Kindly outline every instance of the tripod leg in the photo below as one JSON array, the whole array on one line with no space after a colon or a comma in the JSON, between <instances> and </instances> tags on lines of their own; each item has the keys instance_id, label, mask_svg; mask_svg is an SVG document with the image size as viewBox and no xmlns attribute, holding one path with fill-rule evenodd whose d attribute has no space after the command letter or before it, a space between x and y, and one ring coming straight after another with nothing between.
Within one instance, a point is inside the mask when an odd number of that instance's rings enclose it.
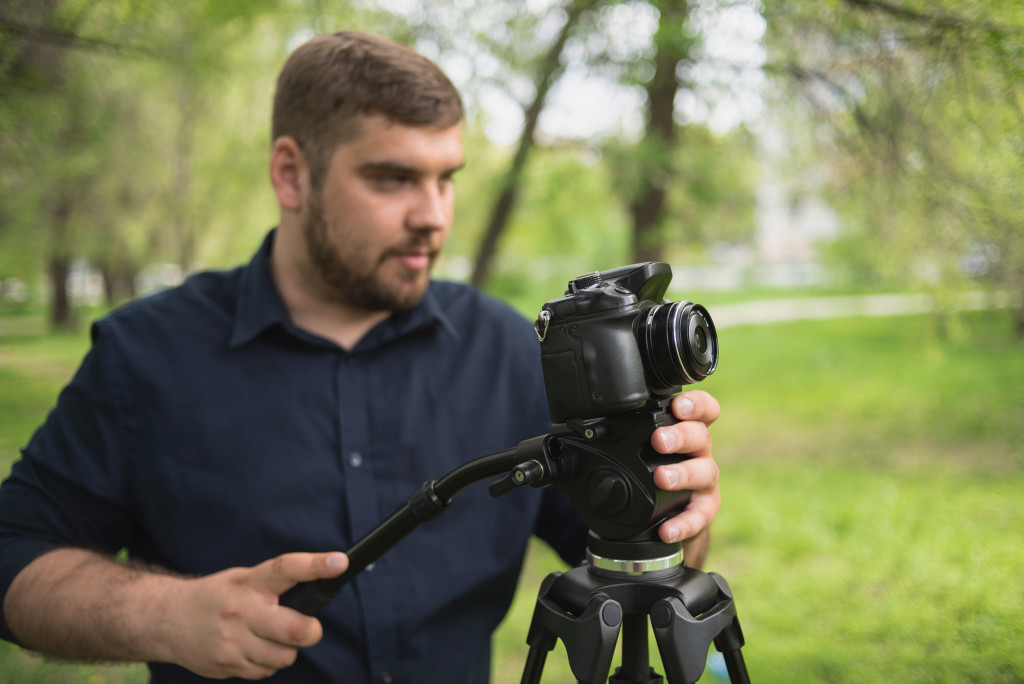
<instances>
[{"instance_id":1,"label":"tripod leg","mask_svg":"<svg viewBox=\"0 0 1024 684\"><path fill-rule=\"evenodd\" d=\"M722 651L725 661L731 684L750 684L750 680L741 651L737 649L730 651Z\"/></svg>"},{"instance_id":2,"label":"tripod leg","mask_svg":"<svg viewBox=\"0 0 1024 684\"><path fill-rule=\"evenodd\" d=\"M749 684L749 678L740 648L745 644L738 620L734 615L732 620L714 640L715 646L723 655L729 675L730 683L735 684Z\"/></svg>"},{"instance_id":3,"label":"tripod leg","mask_svg":"<svg viewBox=\"0 0 1024 684\"><path fill-rule=\"evenodd\" d=\"M648 622L646 614L626 614L623 621L622 634L622 665L609 680L609 684L662 684L663 679L660 675L656 674L649 664L648 639Z\"/></svg>"},{"instance_id":4,"label":"tripod leg","mask_svg":"<svg viewBox=\"0 0 1024 684\"><path fill-rule=\"evenodd\" d=\"M713 640L736 621L735 609L731 599L721 601L698 618L694 618L678 598L674 596L658 600L651 609L652 623L669 684L688 684L698 681L705 667L707 654Z\"/></svg>"},{"instance_id":5,"label":"tripod leg","mask_svg":"<svg viewBox=\"0 0 1024 684\"><path fill-rule=\"evenodd\" d=\"M723 655L731 684L749 684L750 680L741 651L745 641L736 615L735 606L731 606L732 620L714 639L715 646ZM725 578L715 573L708 573L718 586L721 595L732 601L732 595Z\"/></svg>"},{"instance_id":6,"label":"tripod leg","mask_svg":"<svg viewBox=\"0 0 1024 684\"><path fill-rule=\"evenodd\" d=\"M555 635L547 629L540 629L535 633L531 632L528 640L530 645L521 680L521 684L539 684L548 653L554 648L556 641Z\"/></svg>"},{"instance_id":7,"label":"tripod leg","mask_svg":"<svg viewBox=\"0 0 1024 684\"><path fill-rule=\"evenodd\" d=\"M565 647L570 668L580 684L604 684L610 670L623 614L621 605L604 594L593 595L579 614L573 614L549 597L551 583L546 580L536 604L528 638L531 648L524 671L522 682L526 684L538 682L547 652L553 649L555 638L561 639Z\"/></svg>"}]
</instances>

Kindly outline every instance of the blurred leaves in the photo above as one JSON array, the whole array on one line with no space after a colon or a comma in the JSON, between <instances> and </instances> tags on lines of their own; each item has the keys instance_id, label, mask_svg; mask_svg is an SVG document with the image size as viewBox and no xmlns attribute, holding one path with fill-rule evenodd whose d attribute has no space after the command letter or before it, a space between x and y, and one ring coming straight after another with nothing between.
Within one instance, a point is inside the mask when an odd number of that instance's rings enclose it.
<instances>
[{"instance_id":1,"label":"blurred leaves","mask_svg":"<svg viewBox=\"0 0 1024 684\"><path fill-rule=\"evenodd\" d=\"M809 154L828 164L832 200L845 218L847 233L843 239L861 275L870 261L875 279L936 287L962 287L968 277L1024 294L1024 202L1019 176L1024 160L1021 132L1024 121L1024 11L1019 3L1006 0L925 3L876 0L824 1L766 5L773 70L789 86L786 92L807 106L814 144ZM791 123L802 124L801 111L789 110ZM1024 332L1024 315L1018 324Z\"/></svg>"},{"instance_id":2,"label":"blurred leaves","mask_svg":"<svg viewBox=\"0 0 1024 684\"><path fill-rule=\"evenodd\" d=\"M518 190L494 258L495 290L523 276L523 263L556 258L569 262L613 263L639 257L705 261L714 243L753 244L758 221L757 197L768 166L807 193L824 195L841 217L842 234L826 254L850 282L951 291L978 284L1024 292L1022 208L1024 9L1009 0L931 3L891 0L804 0L760 5L709 0L533 2L442 0L334 5L318 0L194 0L180 4L147 0L7 0L0 9L0 277L18 276L36 286L47 267L57 272L60 260L85 259L104 270L112 302L131 295L134 275L147 263L172 263L184 268L230 265L249 255L278 213L264 180L270 100L277 71L290 49L313 33L353 28L379 32L413 45L452 75L469 105L467 140L473 174L461 174L458 224L449 252L452 276L467 277L515 153L492 134L537 119L529 157L514 175ZM597 108L620 113L602 128L554 135L530 104L544 105L543 87L562 98L598 81L606 98ZM741 6L768 26L760 43L766 61L714 51L706 32ZM766 81L731 77L756 71L769 75L764 120L709 130L716 97ZM549 52L570 15L577 21L554 60Z\"/></svg>"},{"instance_id":3,"label":"blurred leaves","mask_svg":"<svg viewBox=\"0 0 1024 684\"><path fill-rule=\"evenodd\" d=\"M59 280L60 260L86 258L103 270L112 302L130 297L134 275L147 263L166 260L190 268L198 257L200 233L221 212L239 210L222 204L242 182L247 187L242 207L251 203L252 167L240 162L254 143L266 144L267 96L253 98L259 68L266 68L265 93L269 88L287 36L278 34L275 49L254 51L253 38L268 37L260 22L273 10L278 16L282 5L277 0L173 3L132 1L11 3L0 9L6 47L0 72L4 94L0 118L0 180L5 198L0 207L1 273L34 282L42 259L50 263L51 273ZM54 323L59 327L71 324L59 300L65 284L52 282ZM239 77L246 91L233 98ZM258 232L265 230L268 219L263 214ZM258 111L256 134L250 116ZM232 145L217 144L228 137Z\"/></svg>"}]
</instances>

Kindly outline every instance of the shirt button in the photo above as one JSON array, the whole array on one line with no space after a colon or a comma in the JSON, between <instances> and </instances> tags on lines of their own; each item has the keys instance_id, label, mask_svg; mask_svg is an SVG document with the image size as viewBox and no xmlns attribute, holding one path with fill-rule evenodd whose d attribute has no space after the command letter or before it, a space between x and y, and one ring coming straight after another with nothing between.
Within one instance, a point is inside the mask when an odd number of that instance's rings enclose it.
<instances>
[{"instance_id":1,"label":"shirt button","mask_svg":"<svg viewBox=\"0 0 1024 684\"><path fill-rule=\"evenodd\" d=\"M348 460L350 465L355 468L359 468L363 463L363 456L358 452L352 452L349 456Z\"/></svg>"}]
</instances>

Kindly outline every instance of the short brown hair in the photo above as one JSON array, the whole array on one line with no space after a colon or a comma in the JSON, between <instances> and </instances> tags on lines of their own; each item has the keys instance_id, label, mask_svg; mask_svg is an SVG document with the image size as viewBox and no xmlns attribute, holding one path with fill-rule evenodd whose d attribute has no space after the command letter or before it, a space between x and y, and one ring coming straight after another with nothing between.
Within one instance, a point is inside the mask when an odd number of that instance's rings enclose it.
<instances>
[{"instance_id":1,"label":"short brown hair","mask_svg":"<svg viewBox=\"0 0 1024 684\"><path fill-rule=\"evenodd\" d=\"M380 114L394 122L406 125L448 127L458 124L463 118L463 104L456 88L434 63L409 48L388 40L367 34L346 31L314 38L295 50L286 62L279 76L273 104L272 140L288 135L295 139L308 159L313 187L320 187L336 147L358 135L361 116Z\"/></svg>"}]
</instances>

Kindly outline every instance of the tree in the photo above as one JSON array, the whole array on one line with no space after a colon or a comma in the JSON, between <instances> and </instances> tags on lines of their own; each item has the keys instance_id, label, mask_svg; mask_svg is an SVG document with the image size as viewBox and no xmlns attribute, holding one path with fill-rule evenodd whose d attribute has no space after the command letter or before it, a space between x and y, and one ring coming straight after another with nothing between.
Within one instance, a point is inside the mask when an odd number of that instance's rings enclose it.
<instances>
[{"instance_id":1,"label":"tree","mask_svg":"<svg viewBox=\"0 0 1024 684\"><path fill-rule=\"evenodd\" d=\"M536 61L532 104L525 106L524 125L515 154L499 186L477 257L473 280L479 286L487 279L496 250L522 189L522 177L529 152L536 144L536 125L551 85L568 66L582 67L589 74L626 87L642 89L646 99L646 123L640 142L599 136L582 142L611 165L616 180L611 187L627 208L632 223L631 256L635 261L664 259L666 244L687 237L697 240L706 234L697 226L680 232L677 212L688 194L699 200L728 197L735 207L744 207L748 233L752 224L752 191L748 179L728 190L720 184L707 182L717 174L706 168L695 174L680 157L689 150L688 128L678 123L677 94L692 85L685 80L686 67L698 59L693 48L700 43L690 23L691 3L681 0L662 0L649 3L601 2L569 4L566 9L566 21L549 51ZM656 17L648 46L624 48L620 36L635 19ZM697 157L714 144L699 125L693 126L693 144L700 147ZM580 141L558 140L547 134L544 146L578 147ZM729 159L713 167L733 168Z\"/></svg>"},{"instance_id":2,"label":"tree","mask_svg":"<svg viewBox=\"0 0 1024 684\"><path fill-rule=\"evenodd\" d=\"M658 28L654 38L654 74L646 85L647 103L646 126L644 136L634 152L633 183L623 186L633 190L627 201L633 221L633 262L663 261L664 236L661 231L669 189L677 176L674 164L679 134L675 116L675 98L680 85L678 75L680 63L691 59L691 49L696 41L687 28L690 6L689 0L658 0L653 3L659 12Z\"/></svg>"},{"instance_id":3,"label":"tree","mask_svg":"<svg viewBox=\"0 0 1024 684\"><path fill-rule=\"evenodd\" d=\"M82 91L72 87L68 74L66 46L92 43L79 39L57 0L37 3L13 3L4 9L0 23L9 40L0 71L0 82L4 83L5 129L0 147L6 160L21 161L21 169L46 170L52 181L47 190L44 206L33 214L25 202L43 200L37 178L9 168L3 179L24 191L0 210L0 225L5 233L14 232L16 218L28 218L49 228L41 245L45 252L46 270L52 283L51 324L59 329L71 327L72 321L66 281L71 255L69 248L70 226L75 199L81 192L82 166L89 163L73 154L90 135L91 121L79 111ZM61 162L35 152L44 145L61 153ZM55 94L63 91L69 94L65 102L58 102Z\"/></svg>"},{"instance_id":4,"label":"tree","mask_svg":"<svg viewBox=\"0 0 1024 684\"><path fill-rule=\"evenodd\" d=\"M566 18L558 37L537 65L533 100L524 110L524 123L516 151L500 183L499 190L477 254L472 280L473 285L482 287L489 277L492 262L496 254L499 240L506 227L517 200L522 177L529 153L533 145L536 126L550 89L561 69L561 55L581 13L593 6L593 0L572 0L566 8Z\"/></svg>"},{"instance_id":5,"label":"tree","mask_svg":"<svg viewBox=\"0 0 1024 684\"><path fill-rule=\"evenodd\" d=\"M970 6L945 2L927 4L881 0L846 0L842 2L808 2L766 6L774 72L809 111L815 124L815 153L832 159L834 198L843 208L849 235L862 235L861 247L876 246L875 270L881 275L925 284L946 297L968 280L988 282L1012 290L1020 301L1024 293L1024 197L1017 179L1024 157L1020 134L1024 116L1021 99L1024 73L1024 14L1017 2L990 0ZM1018 309L1017 328L1024 335L1024 309Z\"/></svg>"},{"instance_id":6,"label":"tree","mask_svg":"<svg viewBox=\"0 0 1024 684\"><path fill-rule=\"evenodd\" d=\"M277 5L276 0L257 2L213 0L185 4L154 4L140 0L13 2L0 9L0 31L11 39L0 58L0 82L3 86L0 150L4 163L0 171L0 241L43 251L53 299L49 308L53 327L66 328L73 325L65 280L72 257L87 257L102 268L112 301L128 297L137 267L156 256L190 267L197 257L197 217L209 211L210 187L221 188L222 177L206 168L207 182L195 183L195 173L204 160L196 146L198 112L210 110L211 94L224 91L220 77L232 44L249 34L254 21ZM43 241L26 237L42 228L48 237Z\"/></svg>"}]
</instances>

